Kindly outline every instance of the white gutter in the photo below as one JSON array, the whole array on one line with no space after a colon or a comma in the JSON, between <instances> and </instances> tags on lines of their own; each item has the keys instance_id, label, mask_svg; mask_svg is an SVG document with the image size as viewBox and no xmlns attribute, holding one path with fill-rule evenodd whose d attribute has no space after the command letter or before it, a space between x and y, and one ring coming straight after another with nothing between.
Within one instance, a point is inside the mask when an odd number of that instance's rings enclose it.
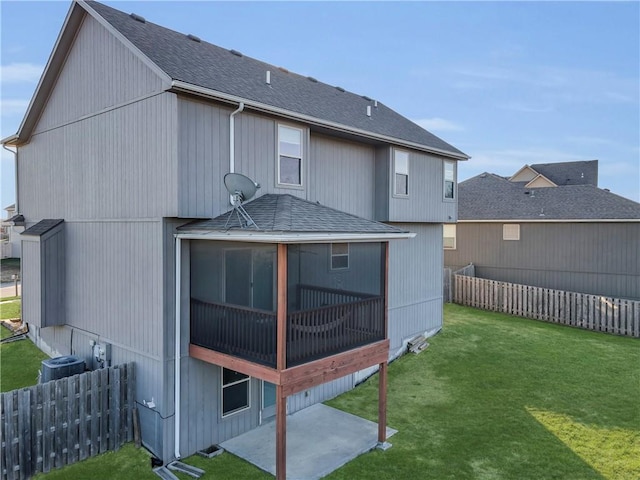
<instances>
[{"instance_id":1,"label":"white gutter","mask_svg":"<svg viewBox=\"0 0 640 480\"><path fill-rule=\"evenodd\" d=\"M247 106L255 110L283 116L291 119L303 121L307 123L328 128L339 131L353 133L363 137L379 140L388 143L409 147L422 151L436 154L460 160L467 160L471 157L462 153L457 153L439 149L381 134L377 134L372 132L317 118L259 102L249 100L236 96L192 84L178 80L173 80L171 83L172 90L185 92L199 95L227 102L238 103L243 103Z\"/></svg>"},{"instance_id":2,"label":"white gutter","mask_svg":"<svg viewBox=\"0 0 640 480\"><path fill-rule=\"evenodd\" d=\"M640 223L640 219L636 218L622 219L600 219L596 218L588 219L549 219L542 218L538 219L493 219L471 220L462 220L458 219L456 223Z\"/></svg>"},{"instance_id":3,"label":"white gutter","mask_svg":"<svg viewBox=\"0 0 640 480\"><path fill-rule=\"evenodd\" d=\"M180 369L181 339L181 245L181 238L176 235L175 266L175 342L174 403L175 426L174 439L174 454L176 459L180 459L180 427L181 397L180 393L181 383Z\"/></svg>"},{"instance_id":4,"label":"white gutter","mask_svg":"<svg viewBox=\"0 0 640 480\"><path fill-rule=\"evenodd\" d=\"M285 233L279 232L269 233L256 230L251 231L245 230L240 231L217 231L197 233L180 233L176 235L176 239L225 240L261 243L325 243L348 242L361 242L382 241L414 238L417 233L409 232L383 234L331 233Z\"/></svg>"}]
</instances>

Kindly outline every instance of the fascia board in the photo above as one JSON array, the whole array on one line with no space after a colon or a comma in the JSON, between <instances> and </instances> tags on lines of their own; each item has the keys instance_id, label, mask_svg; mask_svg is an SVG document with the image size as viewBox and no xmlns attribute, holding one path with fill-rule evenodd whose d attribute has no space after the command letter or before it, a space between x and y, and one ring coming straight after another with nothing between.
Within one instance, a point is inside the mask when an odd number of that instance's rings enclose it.
<instances>
[{"instance_id":1,"label":"fascia board","mask_svg":"<svg viewBox=\"0 0 640 480\"><path fill-rule=\"evenodd\" d=\"M258 231L210 231L212 232L184 233L175 234L175 238L194 240L237 241L257 243L281 243L292 244L315 243L360 242L384 241L393 240L414 238L416 234L412 232L397 233L389 234L372 234L338 233L334 234L326 233L302 233L274 232L270 233Z\"/></svg>"}]
</instances>

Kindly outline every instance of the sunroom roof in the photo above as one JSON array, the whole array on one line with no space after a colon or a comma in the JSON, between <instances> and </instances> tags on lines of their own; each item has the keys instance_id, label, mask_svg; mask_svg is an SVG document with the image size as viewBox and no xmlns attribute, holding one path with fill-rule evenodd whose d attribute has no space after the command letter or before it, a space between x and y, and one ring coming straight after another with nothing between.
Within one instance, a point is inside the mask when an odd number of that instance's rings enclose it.
<instances>
[{"instance_id":1,"label":"sunroom roof","mask_svg":"<svg viewBox=\"0 0 640 480\"><path fill-rule=\"evenodd\" d=\"M178 235L183 238L234 238L250 241L293 243L308 241L349 241L386 240L400 238L412 238L415 234L390 225L366 219L319 204L315 203L287 194L267 194L243 205L246 211L258 227L242 228L234 209L213 219L196 221L178 228Z\"/></svg>"}]
</instances>

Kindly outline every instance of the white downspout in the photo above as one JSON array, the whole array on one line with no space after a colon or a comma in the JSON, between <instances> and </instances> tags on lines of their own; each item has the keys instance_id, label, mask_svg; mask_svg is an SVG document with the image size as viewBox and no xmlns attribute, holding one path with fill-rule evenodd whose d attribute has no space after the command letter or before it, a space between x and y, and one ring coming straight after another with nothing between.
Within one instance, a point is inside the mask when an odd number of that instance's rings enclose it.
<instances>
[{"instance_id":1,"label":"white downspout","mask_svg":"<svg viewBox=\"0 0 640 480\"><path fill-rule=\"evenodd\" d=\"M243 111L245 106L244 102L239 102L238 108L230 114L229 123L229 146L230 150L229 163L229 173L235 173L235 123L234 119L235 115ZM234 197L230 196L230 204L233 205L233 198Z\"/></svg>"},{"instance_id":2,"label":"white downspout","mask_svg":"<svg viewBox=\"0 0 640 480\"><path fill-rule=\"evenodd\" d=\"M18 196L19 189L18 180L18 157L17 146L15 151L10 149L6 144L2 144L2 147L7 151L13 154L14 158L15 170L15 212L16 215L20 213L19 209Z\"/></svg>"},{"instance_id":3,"label":"white downspout","mask_svg":"<svg viewBox=\"0 0 640 480\"><path fill-rule=\"evenodd\" d=\"M175 250L175 360L174 398L175 426L174 439L175 443L174 448L174 452L176 459L180 459L180 425L181 397L180 393L181 383L180 367L181 341L181 239L176 236Z\"/></svg>"}]
</instances>

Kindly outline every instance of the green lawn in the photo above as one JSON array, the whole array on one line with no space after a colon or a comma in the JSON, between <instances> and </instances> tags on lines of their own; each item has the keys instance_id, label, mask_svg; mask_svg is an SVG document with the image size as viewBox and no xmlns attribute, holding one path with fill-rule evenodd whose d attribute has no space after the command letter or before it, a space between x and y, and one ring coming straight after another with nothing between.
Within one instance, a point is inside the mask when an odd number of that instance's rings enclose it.
<instances>
[{"instance_id":1,"label":"green lawn","mask_svg":"<svg viewBox=\"0 0 640 480\"><path fill-rule=\"evenodd\" d=\"M21 312L21 306L20 297L11 297L0 300L0 320L6 320L16 318L20 318Z\"/></svg>"},{"instance_id":2,"label":"green lawn","mask_svg":"<svg viewBox=\"0 0 640 480\"><path fill-rule=\"evenodd\" d=\"M20 388L31 386L36 384L38 380L38 373L40 369L42 360L50 358L41 351L28 339L25 339L4 344L0 344L0 392L5 392ZM0 331L1 338L5 338L11 335L11 331L2 325Z\"/></svg>"},{"instance_id":3,"label":"green lawn","mask_svg":"<svg viewBox=\"0 0 640 480\"><path fill-rule=\"evenodd\" d=\"M391 438L392 448L385 452L375 451L359 457L328 477L332 479L607 479L624 480L640 478L640 344L638 340L591 332L452 305L445 307L445 327L440 334L430 340L430 347L419 355L406 355L389 367L388 424L400 431ZM84 478L153 479L147 454L128 445L120 451L77 464L40 478ZM193 457L186 460L208 471L204 479L270 478L265 474L228 453L209 460ZM377 420L377 376L357 388L329 402L333 406L373 420Z\"/></svg>"}]
</instances>

